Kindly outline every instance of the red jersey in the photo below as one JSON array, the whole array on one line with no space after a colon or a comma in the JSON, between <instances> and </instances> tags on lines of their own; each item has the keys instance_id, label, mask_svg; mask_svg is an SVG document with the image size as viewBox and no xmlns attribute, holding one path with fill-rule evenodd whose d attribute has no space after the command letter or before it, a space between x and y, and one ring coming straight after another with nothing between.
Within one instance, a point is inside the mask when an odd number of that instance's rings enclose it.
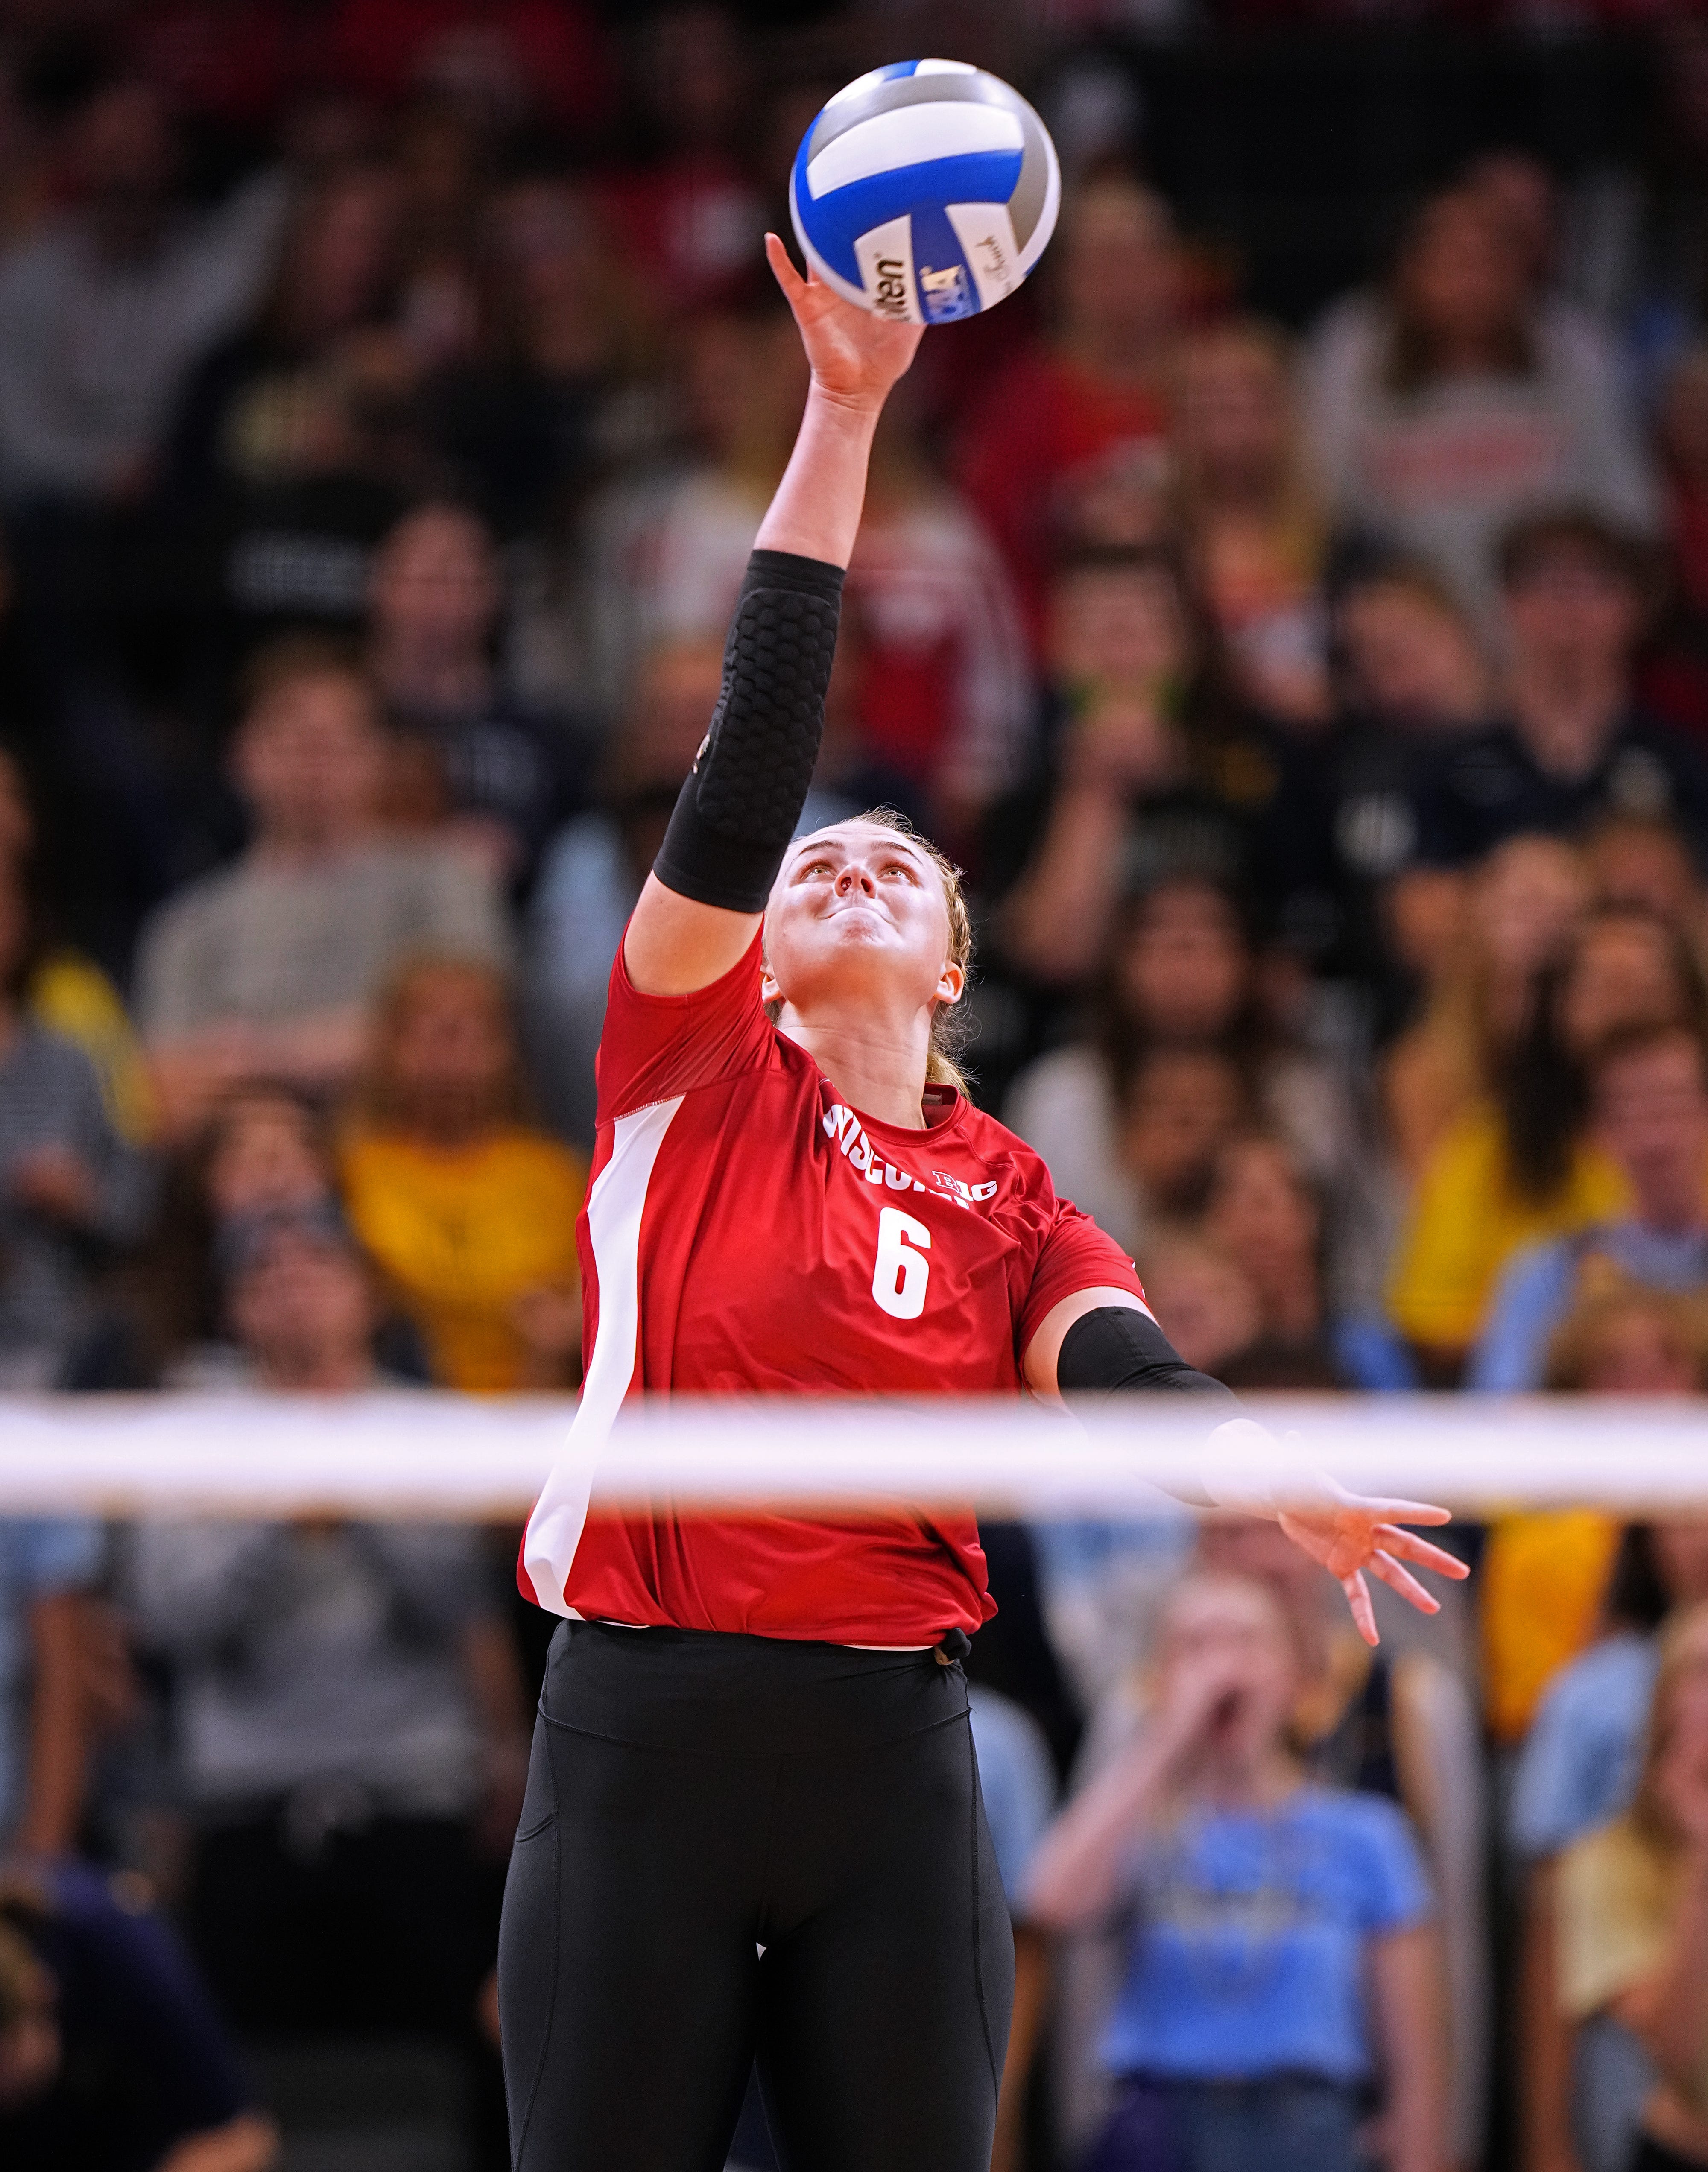
<instances>
[{"instance_id":1,"label":"red jersey","mask_svg":"<svg viewBox=\"0 0 1708 2172\"><path fill-rule=\"evenodd\" d=\"M928 1089L927 1130L884 1124L851 1110L807 1052L771 1024L761 1005L759 936L739 963L717 982L685 997L647 997L633 988L618 952L598 1062L598 1132L592 1181L579 1228L585 1294L585 1386L567 1449L535 1507L523 1546L522 1589L545 1607L584 1618L871 1645L928 1645L953 1627L971 1632L994 1611L974 1519L875 1513L857 1519L768 1515L587 1514L594 1460L628 1394L992 1395L1020 1391L1023 1351L1050 1308L1080 1288L1114 1285L1142 1296L1131 1261L1087 1217L1055 1195L1045 1163L1018 1137L950 1089Z\"/></svg>"}]
</instances>

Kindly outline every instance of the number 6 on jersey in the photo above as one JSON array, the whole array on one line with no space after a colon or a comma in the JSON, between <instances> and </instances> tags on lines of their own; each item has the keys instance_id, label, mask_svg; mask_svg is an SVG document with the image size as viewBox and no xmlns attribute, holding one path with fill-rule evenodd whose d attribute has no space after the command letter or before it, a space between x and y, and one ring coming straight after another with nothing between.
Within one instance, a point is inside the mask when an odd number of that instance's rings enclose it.
<instances>
[{"instance_id":1,"label":"number 6 on jersey","mask_svg":"<svg viewBox=\"0 0 1708 2172\"><path fill-rule=\"evenodd\" d=\"M932 1243L930 1230L915 1218L892 1207L880 1209L877 1252L872 1288L875 1302L886 1314L899 1320L917 1320L923 1309L931 1264L923 1255Z\"/></svg>"}]
</instances>

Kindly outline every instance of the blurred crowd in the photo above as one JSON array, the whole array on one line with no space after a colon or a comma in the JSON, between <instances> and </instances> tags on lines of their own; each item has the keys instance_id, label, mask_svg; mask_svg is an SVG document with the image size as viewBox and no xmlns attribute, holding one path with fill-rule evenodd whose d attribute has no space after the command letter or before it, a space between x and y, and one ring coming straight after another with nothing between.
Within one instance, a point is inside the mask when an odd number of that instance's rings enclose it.
<instances>
[{"instance_id":1,"label":"blurred crowd","mask_svg":"<svg viewBox=\"0 0 1708 2172\"><path fill-rule=\"evenodd\" d=\"M1182 228L1136 159L1050 106L1050 56L1174 18L1146 7L857 8L765 37L717 0L625 11L568 0L20 0L0 8L0 1390L573 1390L582 1357L575 1225L592 1148L594 1053L620 935L718 693L724 626L803 397L803 359L759 253L801 130L841 81L913 44L1037 67L1069 167L1059 235L1027 293L991 317L932 332L884 420L807 822L887 805L965 867L979 939L963 1052L975 1089L1132 1254L1182 1354L1239 1388L1697 1395L1708 1386L1708 169L1683 159L1641 213L1626 309L1592 306L1568 278L1558 178L1523 151L1492 147L1419 197L1367 285L1295 328L1247 313L1225 253ZM1588 1508L1508 1516L1460 1536L1474 1573L1440 1621L1364 1650L1328 1583L1266 1527L1175 1519L990 1530L997 1616L971 1659L983 1782L1020 1943L1020 1992L997 2150L1000 2169L1595 2171L1708 2164L1708 1521L1626 1526ZM314 1521L121 1527L0 1520L0 2158L9 2166L263 2172L279 2139L244 2051L299 2037L425 2037L459 2069L465 2164L505 2164L490 1966L545 1630L510 1590L515 1533ZM1676 106L1708 112L1708 45L1684 15L1654 30ZM754 2104L737 2161L769 2161Z\"/></svg>"}]
</instances>

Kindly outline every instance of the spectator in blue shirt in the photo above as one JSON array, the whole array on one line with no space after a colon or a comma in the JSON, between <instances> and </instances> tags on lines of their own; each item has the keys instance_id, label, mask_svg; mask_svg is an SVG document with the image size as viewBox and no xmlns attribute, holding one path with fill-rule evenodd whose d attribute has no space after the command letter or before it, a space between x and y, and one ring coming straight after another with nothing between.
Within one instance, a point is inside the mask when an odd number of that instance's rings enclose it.
<instances>
[{"instance_id":1,"label":"spectator in blue shirt","mask_svg":"<svg viewBox=\"0 0 1708 2172\"><path fill-rule=\"evenodd\" d=\"M1606 1609L1607 1633L1558 1674L1548 1687L1520 1753L1509 1804L1508 1836L1516 1853L1532 1862L1551 1857L1577 1837L1623 1812L1635 1787L1655 1668L1654 1633L1665 1614L1708 1600L1708 1516L1629 1528L1614 1568Z\"/></svg>"},{"instance_id":2,"label":"spectator in blue shirt","mask_svg":"<svg viewBox=\"0 0 1708 2172\"><path fill-rule=\"evenodd\" d=\"M1207 2172L1224 2164L1263 2164L1266 2172L1353 2172L1370 2083L1381 2080L1383 2154L1394 2172L1432 2172L1442 2154L1441 1978L1426 1874L1404 1815L1380 1798L1304 1784L1286 1742L1299 1682L1298 1657L1278 1602L1265 1587L1239 1578L1195 1574L1176 1588L1162 1625L1156 1722L1070 1805L1041 1845L1029 1882L1027 1905L1034 1922L1064 1933L1127 1911L1133 1925L1127 1970L1101 2050L1120 2085L1113 2115L1088 2159L1089 2172Z\"/></svg>"},{"instance_id":3,"label":"spectator in blue shirt","mask_svg":"<svg viewBox=\"0 0 1708 2172\"><path fill-rule=\"evenodd\" d=\"M0 1519L0 1852L50 1857L68 1852L75 1844L83 1806L86 1738L80 1670L79 1594L93 1584L102 1565L103 1540L99 1525L82 1519Z\"/></svg>"},{"instance_id":4,"label":"spectator in blue shirt","mask_svg":"<svg viewBox=\"0 0 1708 2172\"><path fill-rule=\"evenodd\" d=\"M278 2134L257 2109L224 2030L173 1933L128 1884L79 1867L62 1866L0 1890L0 2159L10 2172L264 2172L277 2162Z\"/></svg>"},{"instance_id":5,"label":"spectator in blue shirt","mask_svg":"<svg viewBox=\"0 0 1708 2172\"><path fill-rule=\"evenodd\" d=\"M1581 1294L1612 1279L1683 1296L1708 1291L1708 1046L1693 1027L1636 1025L1612 1035L1589 1064L1595 1137L1630 1183L1633 1210L1625 1217L1528 1249L1516 1255L1505 1271L1471 1365L1469 1385L1488 1391L1523 1391L1544 1384L1550 1341Z\"/></svg>"}]
</instances>

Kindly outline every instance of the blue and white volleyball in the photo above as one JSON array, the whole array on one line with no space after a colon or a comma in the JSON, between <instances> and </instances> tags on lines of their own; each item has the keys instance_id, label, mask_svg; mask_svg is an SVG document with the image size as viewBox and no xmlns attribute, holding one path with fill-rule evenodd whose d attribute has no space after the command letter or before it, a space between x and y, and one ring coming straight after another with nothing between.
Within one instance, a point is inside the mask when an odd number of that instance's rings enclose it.
<instances>
[{"instance_id":1,"label":"blue and white volleyball","mask_svg":"<svg viewBox=\"0 0 1708 2172\"><path fill-rule=\"evenodd\" d=\"M1060 170L1055 148L1036 111L1005 82L965 62L930 59L889 64L859 78L830 99L806 132L792 169L791 211L796 233L812 270L846 299L885 315L924 325L953 321L987 309L1015 291L1036 264L1053 232L1060 205Z\"/></svg>"}]
</instances>

